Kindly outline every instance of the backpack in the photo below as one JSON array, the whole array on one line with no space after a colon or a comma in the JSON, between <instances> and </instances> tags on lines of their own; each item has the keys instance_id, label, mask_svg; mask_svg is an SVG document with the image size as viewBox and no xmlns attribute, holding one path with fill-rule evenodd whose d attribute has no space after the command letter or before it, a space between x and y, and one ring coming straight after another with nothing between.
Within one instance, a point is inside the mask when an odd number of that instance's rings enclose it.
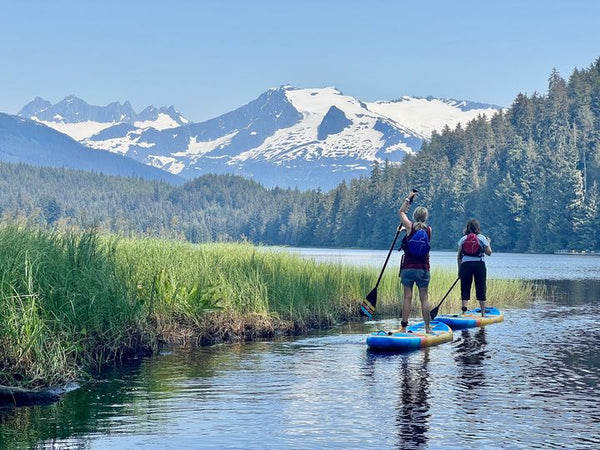
<instances>
[{"instance_id":1,"label":"backpack","mask_svg":"<svg viewBox=\"0 0 600 450\"><path fill-rule=\"evenodd\" d=\"M429 253L430 249L430 242L429 235L426 230L420 229L415 232L411 238L406 241L404 249L405 249L405 252L414 257L424 257Z\"/></svg>"},{"instance_id":2,"label":"backpack","mask_svg":"<svg viewBox=\"0 0 600 450\"><path fill-rule=\"evenodd\" d=\"M483 247L476 233L469 233L463 243L461 247L462 254L465 255L475 257L481 257L483 254Z\"/></svg>"}]
</instances>

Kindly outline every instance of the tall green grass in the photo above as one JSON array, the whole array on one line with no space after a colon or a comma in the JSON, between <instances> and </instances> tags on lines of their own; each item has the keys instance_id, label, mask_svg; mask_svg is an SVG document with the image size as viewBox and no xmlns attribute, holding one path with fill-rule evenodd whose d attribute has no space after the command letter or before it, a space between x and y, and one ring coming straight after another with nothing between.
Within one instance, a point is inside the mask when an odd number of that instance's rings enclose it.
<instances>
[{"instance_id":1,"label":"tall green grass","mask_svg":"<svg viewBox=\"0 0 600 450\"><path fill-rule=\"evenodd\" d=\"M132 302L116 270L115 245L109 241L101 241L93 231L60 233L8 226L0 228L0 369L0 381L34 386L69 379L77 375L82 367L100 366L129 348L137 347L140 305Z\"/></svg>"},{"instance_id":2,"label":"tall green grass","mask_svg":"<svg viewBox=\"0 0 600 450\"><path fill-rule=\"evenodd\" d=\"M193 245L179 242L154 239L131 240L123 239L117 243L120 271L127 272L126 278L137 290L141 299L151 305L152 313L156 316L172 315L179 308L179 313L202 314L208 309L240 315L256 315L292 322L296 328L327 325L354 315L358 310L357 302L372 283L372 271L355 269L338 265L320 264L291 254L265 251L248 244L215 244Z\"/></svg>"},{"instance_id":3,"label":"tall green grass","mask_svg":"<svg viewBox=\"0 0 600 450\"><path fill-rule=\"evenodd\" d=\"M546 295L544 287L531 282L515 279L487 279L487 306L505 307L510 306L523 306L538 297ZM403 294L397 272L393 274L389 273L383 276L378 293L377 314L389 317L401 315ZM451 269L431 269L431 280L428 291L429 301L431 309L437 306L452 286L458 274ZM460 281L452 289L440 308L437 314L458 313L461 307ZM415 286L411 308L411 317L418 318L422 317L418 290ZM479 307L479 303L476 299L473 285L473 290L468 307L472 308Z\"/></svg>"},{"instance_id":4,"label":"tall green grass","mask_svg":"<svg viewBox=\"0 0 600 450\"><path fill-rule=\"evenodd\" d=\"M116 360L125 353L156 348L162 342L204 342L272 336L281 333L297 333L312 327L323 327L341 321L358 319L358 307L364 297L373 287L378 275L378 270L317 262L284 252L274 252L247 244L195 244L155 239L130 239L100 236L93 231L60 233L15 226L2 226L0 233L0 384L33 386L53 384L78 377L94 368ZM522 303L533 298L535 287L525 282L490 280L488 291L489 303L499 306ZM395 270L389 269L378 289L377 313L382 317L400 315L402 290ZM454 280L453 272L433 271L430 289L431 305L436 304ZM457 310L458 288L446 302L445 308ZM419 300L414 300L411 316L418 317L420 308Z\"/></svg>"}]
</instances>

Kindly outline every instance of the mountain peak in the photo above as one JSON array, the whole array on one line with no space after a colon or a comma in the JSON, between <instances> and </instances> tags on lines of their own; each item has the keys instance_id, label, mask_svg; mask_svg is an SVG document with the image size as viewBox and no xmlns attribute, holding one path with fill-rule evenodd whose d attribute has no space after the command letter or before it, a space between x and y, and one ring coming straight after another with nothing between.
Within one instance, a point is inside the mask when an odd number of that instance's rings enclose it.
<instances>
[{"instance_id":1,"label":"mountain peak","mask_svg":"<svg viewBox=\"0 0 600 450\"><path fill-rule=\"evenodd\" d=\"M153 106L146 107L141 113L137 114L128 100L123 103L116 101L112 102L105 106L91 105L78 97L72 93L54 105L38 96L19 111L19 116L37 120L51 126L55 124L57 129L70 135L78 140L89 137L108 127L118 124L125 123L131 125L135 123L143 123L144 128L152 127L161 129L177 127L189 122L172 106L157 108ZM72 127L74 123L85 123L89 124L87 131L79 127Z\"/></svg>"},{"instance_id":2,"label":"mountain peak","mask_svg":"<svg viewBox=\"0 0 600 450\"><path fill-rule=\"evenodd\" d=\"M24 117L34 117L38 112L43 111L51 107L52 103L38 96L36 96L33 100L24 106L17 114Z\"/></svg>"}]
</instances>

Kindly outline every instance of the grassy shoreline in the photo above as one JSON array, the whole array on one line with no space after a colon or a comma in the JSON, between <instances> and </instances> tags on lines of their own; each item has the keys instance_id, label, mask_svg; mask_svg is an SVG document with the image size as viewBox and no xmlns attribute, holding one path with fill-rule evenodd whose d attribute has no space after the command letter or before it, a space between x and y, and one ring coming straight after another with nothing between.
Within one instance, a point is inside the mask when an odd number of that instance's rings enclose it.
<instances>
[{"instance_id":1,"label":"grassy shoreline","mask_svg":"<svg viewBox=\"0 0 600 450\"><path fill-rule=\"evenodd\" d=\"M301 333L311 329L359 319L358 306L377 278L378 270L315 262L289 253L266 251L248 244L195 244L157 239L134 239L100 236L93 231L52 232L16 226L1 226L0 231L0 346L0 384L29 387L47 386L79 378L128 354L154 351L162 345L200 345L215 342L264 338ZM531 283L516 280L490 280L488 288L489 304L500 306L524 304L535 297L536 287ZM402 293L396 271L389 268L378 289L378 317L391 317L400 315ZM430 289L431 303L435 305L454 281L454 273L434 270ZM458 291L456 287L440 312L457 310ZM420 317L420 302L415 298L411 317Z\"/></svg>"}]
</instances>

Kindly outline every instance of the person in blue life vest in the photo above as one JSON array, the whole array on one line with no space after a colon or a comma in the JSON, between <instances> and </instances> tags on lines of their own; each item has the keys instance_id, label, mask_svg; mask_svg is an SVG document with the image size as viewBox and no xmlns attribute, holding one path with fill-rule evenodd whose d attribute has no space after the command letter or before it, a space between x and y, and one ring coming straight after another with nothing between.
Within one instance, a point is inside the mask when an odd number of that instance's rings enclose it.
<instances>
[{"instance_id":1,"label":"person in blue life vest","mask_svg":"<svg viewBox=\"0 0 600 450\"><path fill-rule=\"evenodd\" d=\"M418 192L414 188L404 201L398 213L402 223L402 228L406 229L406 235L402 241L402 247L404 254L401 261L400 272L401 283L404 291L402 313L401 332L405 332L408 325L408 318L410 314L414 283L418 287L421 306L426 332L430 334L430 308L428 296L428 288L430 280L430 268L429 257L431 233L431 228L426 223L428 212L425 207L417 207L413 214L413 222L409 218L407 213Z\"/></svg>"},{"instance_id":2,"label":"person in blue life vest","mask_svg":"<svg viewBox=\"0 0 600 450\"><path fill-rule=\"evenodd\" d=\"M475 285L476 297L480 304L482 316L485 317L486 292L486 280L487 272L484 257L492 255L492 249L490 244L491 238L483 235L478 220L474 219L470 219L467 224L463 233L465 235L458 241L458 253L457 258L461 288L462 311L464 314L467 310L467 304L470 299L471 286L474 279Z\"/></svg>"}]
</instances>

